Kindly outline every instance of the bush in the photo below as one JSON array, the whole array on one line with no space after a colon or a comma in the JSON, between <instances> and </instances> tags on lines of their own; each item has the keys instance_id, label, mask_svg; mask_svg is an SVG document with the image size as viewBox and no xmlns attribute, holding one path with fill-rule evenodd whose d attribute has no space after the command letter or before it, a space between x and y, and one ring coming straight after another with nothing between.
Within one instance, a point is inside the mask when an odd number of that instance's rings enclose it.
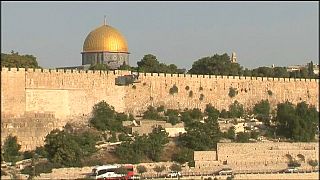
<instances>
[{"instance_id":1,"label":"bush","mask_svg":"<svg viewBox=\"0 0 320 180\"><path fill-rule=\"evenodd\" d=\"M236 88L234 88L230 87L229 90L229 95L228 93L229 97L231 97L232 98L236 96L238 92L237 93Z\"/></svg>"},{"instance_id":2,"label":"bush","mask_svg":"<svg viewBox=\"0 0 320 180\"><path fill-rule=\"evenodd\" d=\"M128 119L126 118L128 117L124 114L120 113L116 113L113 106L111 106L104 101L102 101L94 105L92 112L93 116L90 120L90 124L97 129L101 131L109 130L114 131L120 131L123 129L122 122L120 121Z\"/></svg>"},{"instance_id":3,"label":"bush","mask_svg":"<svg viewBox=\"0 0 320 180\"><path fill-rule=\"evenodd\" d=\"M136 89L136 85L133 85L132 88L135 89Z\"/></svg>"},{"instance_id":4,"label":"bush","mask_svg":"<svg viewBox=\"0 0 320 180\"><path fill-rule=\"evenodd\" d=\"M223 118L228 118L229 116L228 112L224 109L223 108L220 114L220 117Z\"/></svg>"},{"instance_id":5,"label":"bush","mask_svg":"<svg viewBox=\"0 0 320 180\"><path fill-rule=\"evenodd\" d=\"M317 166L318 166L318 161L316 160L310 160L309 159L308 164L314 168Z\"/></svg>"},{"instance_id":6,"label":"bush","mask_svg":"<svg viewBox=\"0 0 320 180\"><path fill-rule=\"evenodd\" d=\"M178 93L178 87L176 85L172 85L174 86L170 88L169 93L172 95L176 93Z\"/></svg>"},{"instance_id":7,"label":"bush","mask_svg":"<svg viewBox=\"0 0 320 180\"><path fill-rule=\"evenodd\" d=\"M21 171L22 174L27 174L32 177L37 176L38 176L42 173L51 173L52 171L52 169L62 167L57 164L56 164L49 162L39 162L39 163L34 166L36 167L32 167L32 165L27 166L23 169Z\"/></svg>"},{"instance_id":8,"label":"bush","mask_svg":"<svg viewBox=\"0 0 320 180\"><path fill-rule=\"evenodd\" d=\"M186 90L188 91L190 88L189 86L186 86L185 89Z\"/></svg>"},{"instance_id":9,"label":"bush","mask_svg":"<svg viewBox=\"0 0 320 180\"><path fill-rule=\"evenodd\" d=\"M163 112L165 110L163 105L159 106L161 107L157 107L157 112Z\"/></svg>"},{"instance_id":10,"label":"bush","mask_svg":"<svg viewBox=\"0 0 320 180\"><path fill-rule=\"evenodd\" d=\"M248 133L243 132L239 132L238 134L237 132L236 142L244 143L249 142L250 134Z\"/></svg>"},{"instance_id":11,"label":"bush","mask_svg":"<svg viewBox=\"0 0 320 180\"><path fill-rule=\"evenodd\" d=\"M169 116L169 118L168 122L172 124L173 125L175 125L179 122L179 118L176 116Z\"/></svg>"},{"instance_id":12,"label":"bush","mask_svg":"<svg viewBox=\"0 0 320 180\"><path fill-rule=\"evenodd\" d=\"M202 101L204 99L204 95L202 94L200 94L199 100Z\"/></svg>"},{"instance_id":13,"label":"bush","mask_svg":"<svg viewBox=\"0 0 320 180\"><path fill-rule=\"evenodd\" d=\"M158 112L153 106L149 106L147 110L144 112L143 117L145 119L152 119L156 120L161 119L161 117L158 113Z\"/></svg>"},{"instance_id":14,"label":"bush","mask_svg":"<svg viewBox=\"0 0 320 180\"><path fill-rule=\"evenodd\" d=\"M189 96L190 98L193 97L193 91L189 91Z\"/></svg>"},{"instance_id":15,"label":"bush","mask_svg":"<svg viewBox=\"0 0 320 180\"><path fill-rule=\"evenodd\" d=\"M95 146L97 139L98 141L98 136L92 133L86 131L78 134L73 134L63 131L57 129L52 131L46 136L45 143L45 149L48 154L48 160L53 163L58 164L63 166L72 167L76 166L77 167L81 166L81 160L93 154L96 150Z\"/></svg>"},{"instance_id":16,"label":"bush","mask_svg":"<svg viewBox=\"0 0 320 180\"><path fill-rule=\"evenodd\" d=\"M182 149L178 151L178 153L173 154L172 157L172 161L173 161L183 164L187 162L189 162L193 161L193 153L194 153L192 149L184 148L182 148Z\"/></svg>"},{"instance_id":17,"label":"bush","mask_svg":"<svg viewBox=\"0 0 320 180\"><path fill-rule=\"evenodd\" d=\"M229 117L233 118L237 118L242 117L244 113L244 109L242 104L241 104L237 101L234 102L234 103L229 106Z\"/></svg>"},{"instance_id":18,"label":"bush","mask_svg":"<svg viewBox=\"0 0 320 180\"><path fill-rule=\"evenodd\" d=\"M30 159L34 156L35 152L33 151L25 151L23 154L23 159Z\"/></svg>"},{"instance_id":19,"label":"bush","mask_svg":"<svg viewBox=\"0 0 320 180\"><path fill-rule=\"evenodd\" d=\"M22 146L17 143L17 136L13 136L10 134L6 139L3 146L3 157L6 162L12 162L14 163L18 161L19 159L20 153L19 151L21 147Z\"/></svg>"},{"instance_id":20,"label":"bush","mask_svg":"<svg viewBox=\"0 0 320 180\"><path fill-rule=\"evenodd\" d=\"M46 157L48 156L48 154L45 149L44 146L40 146L42 147L36 147L35 154L36 152L39 156Z\"/></svg>"},{"instance_id":21,"label":"bush","mask_svg":"<svg viewBox=\"0 0 320 180\"><path fill-rule=\"evenodd\" d=\"M132 139L126 134L123 133L119 134L118 139L119 137L119 141L129 141Z\"/></svg>"},{"instance_id":22,"label":"bush","mask_svg":"<svg viewBox=\"0 0 320 180\"><path fill-rule=\"evenodd\" d=\"M288 167L300 167L301 165L298 161L294 160L293 160L288 163Z\"/></svg>"},{"instance_id":23,"label":"bush","mask_svg":"<svg viewBox=\"0 0 320 180\"><path fill-rule=\"evenodd\" d=\"M199 89L199 91L202 91L203 89L204 88L200 86Z\"/></svg>"},{"instance_id":24,"label":"bush","mask_svg":"<svg viewBox=\"0 0 320 180\"><path fill-rule=\"evenodd\" d=\"M268 92L268 95L272 96L272 94L273 94L271 90L266 91Z\"/></svg>"}]
</instances>

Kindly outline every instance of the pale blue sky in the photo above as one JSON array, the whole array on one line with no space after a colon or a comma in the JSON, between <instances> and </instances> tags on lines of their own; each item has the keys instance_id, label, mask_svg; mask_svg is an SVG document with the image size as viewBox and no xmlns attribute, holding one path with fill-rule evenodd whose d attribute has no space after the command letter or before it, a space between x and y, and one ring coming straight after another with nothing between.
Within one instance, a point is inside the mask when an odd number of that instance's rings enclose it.
<instances>
[{"instance_id":1,"label":"pale blue sky","mask_svg":"<svg viewBox=\"0 0 320 180\"><path fill-rule=\"evenodd\" d=\"M137 66L136 62L140 60L147 53L155 54L160 62L176 64L180 68L190 68L193 62L199 58L212 55L216 53L221 54L225 52L230 55L233 50L237 53L239 63L245 67L252 68L260 66L269 66L273 64L280 66L284 66L296 64L304 64L311 61L318 63L319 59L319 2L5 2L1 1L1 52L8 53L12 50L17 51L22 54L31 54L36 56L40 65L46 68L80 65L83 42L90 31L102 25L104 15L107 15L108 24L118 29L127 38L130 54L130 66Z\"/></svg>"}]
</instances>

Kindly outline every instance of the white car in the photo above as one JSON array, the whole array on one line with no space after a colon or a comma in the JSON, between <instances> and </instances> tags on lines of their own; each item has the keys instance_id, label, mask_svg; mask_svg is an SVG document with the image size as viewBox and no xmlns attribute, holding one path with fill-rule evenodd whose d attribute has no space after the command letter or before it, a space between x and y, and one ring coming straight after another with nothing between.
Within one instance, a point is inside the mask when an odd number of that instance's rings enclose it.
<instances>
[{"instance_id":1,"label":"white car","mask_svg":"<svg viewBox=\"0 0 320 180\"><path fill-rule=\"evenodd\" d=\"M169 172L171 173L167 174L167 177L171 178L178 177L178 176L181 177L181 173L179 172Z\"/></svg>"},{"instance_id":2,"label":"white car","mask_svg":"<svg viewBox=\"0 0 320 180\"><path fill-rule=\"evenodd\" d=\"M289 168L285 170L285 172L290 173L297 173L298 171L298 169L293 167L294 168Z\"/></svg>"},{"instance_id":3,"label":"white car","mask_svg":"<svg viewBox=\"0 0 320 180\"><path fill-rule=\"evenodd\" d=\"M232 169L230 168L223 168L220 172L219 170L219 175L232 175L233 173Z\"/></svg>"}]
</instances>

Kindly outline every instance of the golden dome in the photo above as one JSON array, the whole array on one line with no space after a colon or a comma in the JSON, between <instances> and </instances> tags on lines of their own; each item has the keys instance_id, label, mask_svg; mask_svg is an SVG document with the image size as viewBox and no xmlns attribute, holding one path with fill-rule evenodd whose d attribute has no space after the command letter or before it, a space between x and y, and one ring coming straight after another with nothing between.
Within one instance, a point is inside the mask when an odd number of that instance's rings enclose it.
<instances>
[{"instance_id":1,"label":"golden dome","mask_svg":"<svg viewBox=\"0 0 320 180\"><path fill-rule=\"evenodd\" d=\"M100 52L104 51L111 52L117 52L128 53L128 48L126 40L117 29L107 25L104 25L90 32L88 36L86 38L83 47L83 52Z\"/></svg>"}]
</instances>

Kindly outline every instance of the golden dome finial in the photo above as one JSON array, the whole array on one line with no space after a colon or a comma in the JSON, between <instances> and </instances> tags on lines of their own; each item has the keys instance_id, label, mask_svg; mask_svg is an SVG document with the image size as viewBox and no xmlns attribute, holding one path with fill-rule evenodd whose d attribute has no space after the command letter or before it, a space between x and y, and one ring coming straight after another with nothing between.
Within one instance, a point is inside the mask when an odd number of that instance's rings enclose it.
<instances>
[{"instance_id":1,"label":"golden dome finial","mask_svg":"<svg viewBox=\"0 0 320 180\"><path fill-rule=\"evenodd\" d=\"M106 16L105 14L104 17L104 25L107 25Z\"/></svg>"}]
</instances>

